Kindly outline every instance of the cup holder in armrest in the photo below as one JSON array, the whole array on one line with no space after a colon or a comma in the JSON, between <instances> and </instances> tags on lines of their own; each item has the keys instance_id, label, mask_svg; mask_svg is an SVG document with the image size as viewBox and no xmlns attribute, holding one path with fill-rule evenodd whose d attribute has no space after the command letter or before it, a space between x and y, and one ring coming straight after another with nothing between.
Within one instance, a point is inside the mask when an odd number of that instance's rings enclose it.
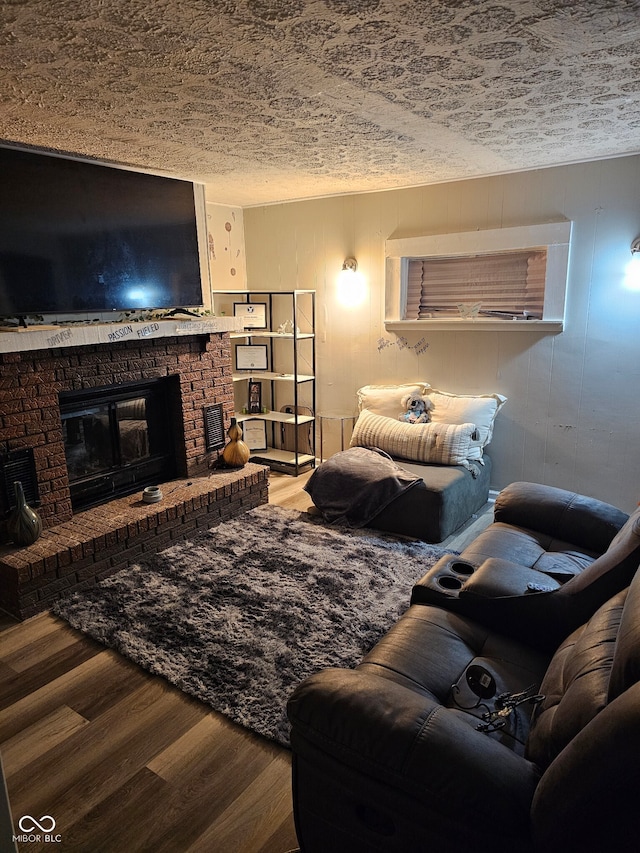
<instances>
[{"instance_id":1,"label":"cup holder in armrest","mask_svg":"<svg viewBox=\"0 0 640 853\"><path fill-rule=\"evenodd\" d=\"M461 589L463 582L460 578L449 575L441 575L436 578L436 581L439 586L448 591L457 591Z\"/></svg>"},{"instance_id":2,"label":"cup holder in armrest","mask_svg":"<svg viewBox=\"0 0 640 853\"><path fill-rule=\"evenodd\" d=\"M471 562L455 554L447 554L439 559L436 563L414 587L411 599L425 603L440 601L444 598L457 598L464 590L466 584L473 575L477 567Z\"/></svg>"},{"instance_id":3,"label":"cup holder in armrest","mask_svg":"<svg viewBox=\"0 0 640 853\"><path fill-rule=\"evenodd\" d=\"M456 560L449 563L448 567L454 574L463 576L467 577L474 573L476 567L470 563L458 560Z\"/></svg>"}]
</instances>

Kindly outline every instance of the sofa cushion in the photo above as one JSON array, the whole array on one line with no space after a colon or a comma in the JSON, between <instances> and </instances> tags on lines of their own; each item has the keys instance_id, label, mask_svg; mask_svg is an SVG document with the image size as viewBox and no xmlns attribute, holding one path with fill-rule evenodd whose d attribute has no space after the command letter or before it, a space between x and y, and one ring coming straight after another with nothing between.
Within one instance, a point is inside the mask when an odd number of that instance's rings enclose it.
<instances>
[{"instance_id":1,"label":"sofa cushion","mask_svg":"<svg viewBox=\"0 0 640 853\"><path fill-rule=\"evenodd\" d=\"M630 583L640 562L640 506L628 519L615 536L604 553L595 559L591 565L574 578L566 586L565 593L575 595L590 588L600 596L600 602L610 597ZM599 605L595 604L591 612Z\"/></svg>"},{"instance_id":2,"label":"sofa cushion","mask_svg":"<svg viewBox=\"0 0 640 853\"><path fill-rule=\"evenodd\" d=\"M357 392L359 411L366 409L376 414L396 419L406 410L402 405L402 400L407 394L414 393L422 396L428 387L428 383L417 382L412 383L381 385L369 385L361 387Z\"/></svg>"},{"instance_id":3,"label":"sofa cushion","mask_svg":"<svg viewBox=\"0 0 640 853\"><path fill-rule=\"evenodd\" d=\"M465 464L469 457L472 439L475 432L474 423L450 424L410 424L378 415L366 409L360 413L352 434L351 445L355 446L380 448L395 458L427 463L447 465L456 465Z\"/></svg>"},{"instance_id":4,"label":"sofa cushion","mask_svg":"<svg viewBox=\"0 0 640 853\"><path fill-rule=\"evenodd\" d=\"M480 667L495 679L495 696L505 692L519 692L540 684L549 661L548 655L538 653L517 642L493 632L478 624L435 607L413 605L364 658L357 670L388 679L437 702L475 731L492 701L483 701L470 689L467 676L470 666ZM518 754L523 754L529 727L530 705L524 704L507 720L504 728L491 735Z\"/></svg>"},{"instance_id":5,"label":"sofa cushion","mask_svg":"<svg viewBox=\"0 0 640 853\"><path fill-rule=\"evenodd\" d=\"M502 489L495 502L494 520L515 526L545 533L551 537L573 543L581 549L602 555L628 519L628 515L612 505L597 499L559 488L531 482L514 482Z\"/></svg>"},{"instance_id":6,"label":"sofa cushion","mask_svg":"<svg viewBox=\"0 0 640 853\"><path fill-rule=\"evenodd\" d=\"M527 747L527 757L543 768L547 767L566 746L607 704L609 685L615 646L627 593L626 589L604 604L591 618L588 623L575 631L560 645L553 658L540 687L540 693L546 697L536 710Z\"/></svg>"},{"instance_id":7,"label":"sofa cushion","mask_svg":"<svg viewBox=\"0 0 640 853\"><path fill-rule=\"evenodd\" d=\"M572 543L557 539L548 534L500 522L494 522L473 541L463 552L463 558L479 565L489 558L499 558L546 573L560 581L565 581L582 572L592 564L598 555L594 552L581 550Z\"/></svg>"},{"instance_id":8,"label":"sofa cushion","mask_svg":"<svg viewBox=\"0 0 640 853\"><path fill-rule=\"evenodd\" d=\"M430 419L432 423L448 424L475 423L479 433L473 440L468 458L478 460L482 458L483 448L490 443L493 433L495 418L502 407L507 402L507 398L499 394L463 395L442 391L429 387L424 394L433 402L433 408L430 412Z\"/></svg>"},{"instance_id":9,"label":"sofa cushion","mask_svg":"<svg viewBox=\"0 0 640 853\"><path fill-rule=\"evenodd\" d=\"M640 571L637 571L634 579L629 587L618 632L617 641L614 652L608 695L608 701L612 702L633 685L640 682Z\"/></svg>"},{"instance_id":10,"label":"sofa cushion","mask_svg":"<svg viewBox=\"0 0 640 853\"><path fill-rule=\"evenodd\" d=\"M477 476L464 466L427 465L419 463L402 461L400 466L406 471L422 479L418 486L402 494L371 520L370 527L431 542L441 542L471 518L488 500L491 475L491 456L485 455L482 466L478 466Z\"/></svg>"},{"instance_id":11,"label":"sofa cushion","mask_svg":"<svg viewBox=\"0 0 640 853\"><path fill-rule=\"evenodd\" d=\"M490 558L504 559L544 573L562 582L570 581L572 593L602 577L601 602L628 584L640 561L640 507L622 524L625 514L607 504L531 483L531 507L540 511L537 518L530 510L528 520L534 529L517 525L527 519L524 498L513 499L516 491L524 494L527 484L511 484L497 497L495 516L496 520L464 550L463 557L478 565ZM544 493L548 493L548 509L540 509ZM559 538L561 534L575 536L575 542ZM616 534L611 538L616 525L622 525ZM606 549L603 554L594 549L599 546ZM599 524L600 506L604 517Z\"/></svg>"}]
</instances>

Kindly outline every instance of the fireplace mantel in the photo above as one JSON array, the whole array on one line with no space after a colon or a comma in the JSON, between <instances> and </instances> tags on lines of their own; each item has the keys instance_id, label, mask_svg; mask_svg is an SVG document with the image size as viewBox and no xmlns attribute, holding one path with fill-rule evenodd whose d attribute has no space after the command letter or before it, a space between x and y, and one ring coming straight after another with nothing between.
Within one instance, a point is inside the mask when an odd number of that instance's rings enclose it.
<instances>
[{"instance_id":1,"label":"fireplace mantel","mask_svg":"<svg viewBox=\"0 0 640 853\"><path fill-rule=\"evenodd\" d=\"M60 348L88 346L98 344L110 344L128 341L142 341L159 338L238 331L243 328L243 318L227 317L204 317L191 319L179 318L124 322L79 323L41 326L37 325L18 329L0 329L0 353L22 352Z\"/></svg>"}]
</instances>

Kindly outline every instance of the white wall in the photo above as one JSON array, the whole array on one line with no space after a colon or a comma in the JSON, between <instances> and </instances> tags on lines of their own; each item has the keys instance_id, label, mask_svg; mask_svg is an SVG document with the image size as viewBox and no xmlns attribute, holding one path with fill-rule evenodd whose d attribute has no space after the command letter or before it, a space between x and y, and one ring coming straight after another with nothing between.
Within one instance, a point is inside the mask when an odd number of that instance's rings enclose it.
<instances>
[{"instance_id":1,"label":"white wall","mask_svg":"<svg viewBox=\"0 0 640 853\"><path fill-rule=\"evenodd\" d=\"M212 289L247 289L243 216L243 208L215 204L207 201L206 210L208 241L208 254L210 285Z\"/></svg>"},{"instance_id":2,"label":"white wall","mask_svg":"<svg viewBox=\"0 0 640 853\"><path fill-rule=\"evenodd\" d=\"M494 462L493 488L521 479L552 484L602 498L630 511L640 499L638 436L640 417L640 293L623 289L622 282L632 240L640 234L640 156L478 180L245 209L244 218L248 287L258 289L315 288L318 296L318 409L354 410L356 389L363 384L424 379L437 388L462 393L499 391L510 399L497 420L491 452ZM541 223L562 218L574 220L565 329L561 334L522 332L431 331L406 333L407 346L384 328L384 240L391 238ZM354 255L370 287L370 302L364 308L343 310L335 300L335 279L345 257ZM429 346L422 355L415 350L422 337Z\"/></svg>"}]
</instances>

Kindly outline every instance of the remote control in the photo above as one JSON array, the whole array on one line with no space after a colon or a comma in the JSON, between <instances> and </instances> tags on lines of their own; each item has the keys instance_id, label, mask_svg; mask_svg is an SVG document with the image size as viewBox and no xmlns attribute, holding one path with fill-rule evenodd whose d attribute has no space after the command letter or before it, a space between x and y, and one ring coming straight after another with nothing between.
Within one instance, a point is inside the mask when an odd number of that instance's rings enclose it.
<instances>
[{"instance_id":1,"label":"remote control","mask_svg":"<svg viewBox=\"0 0 640 853\"><path fill-rule=\"evenodd\" d=\"M540 583L532 582L527 583L527 590L535 592L548 592L552 591L552 587Z\"/></svg>"}]
</instances>

